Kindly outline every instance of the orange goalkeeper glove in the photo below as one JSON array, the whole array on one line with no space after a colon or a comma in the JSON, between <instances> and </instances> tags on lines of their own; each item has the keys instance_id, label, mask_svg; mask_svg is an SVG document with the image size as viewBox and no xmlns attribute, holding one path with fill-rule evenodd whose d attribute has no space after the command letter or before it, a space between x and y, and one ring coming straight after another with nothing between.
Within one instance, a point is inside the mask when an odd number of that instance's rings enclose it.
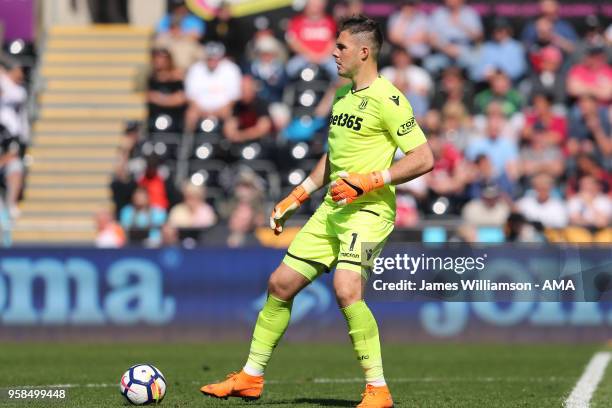
<instances>
[{"instance_id":1,"label":"orange goalkeeper glove","mask_svg":"<svg viewBox=\"0 0 612 408\"><path fill-rule=\"evenodd\" d=\"M309 194L306 190L303 185L299 185L285 198L275 205L270 216L270 226L274 231L275 235L279 235L283 230L284 223L301 205L304 202L309 198Z\"/></svg>"},{"instance_id":2,"label":"orange goalkeeper glove","mask_svg":"<svg viewBox=\"0 0 612 408\"><path fill-rule=\"evenodd\" d=\"M338 173L339 178L332 182L331 189L331 193L332 199L340 205L348 204L354 201L361 196L373 190L381 188L386 184L383 172L377 171L368 174L348 173L343 171Z\"/></svg>"}]
</instances>

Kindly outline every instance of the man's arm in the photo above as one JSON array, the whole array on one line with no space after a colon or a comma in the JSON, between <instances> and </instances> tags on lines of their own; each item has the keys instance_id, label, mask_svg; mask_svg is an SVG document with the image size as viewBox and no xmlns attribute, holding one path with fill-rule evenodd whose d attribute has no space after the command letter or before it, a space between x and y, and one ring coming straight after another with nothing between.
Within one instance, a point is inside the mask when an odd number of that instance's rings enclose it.
<instances>
[{"instance_id":1,"label":"man's arm","mask_svg":"<svg viewBox=\"0 0 612 408\"><path fill-rule=\"evenodd\" d=\"M223 128L225 136L232 142L244 142L259 139L269 134L272 128L272 122L268 116L262 116L257 121L255 125L245 129L239 129L238 125L238 121L236 117L231 117L227 120L226 120Z\"/></svg>"},{"instance_id":2,"label":"man's arm","mask_svg":"<svg viewBox=\"0 0 612 408\"><path fill-rule=\"evenodd\" d=\"M329 183L329 174L330 176L328 156L326 152L326 154L324 154L315 167L311 172L309 176L317 190L321 188Z\"/></svg>"},{"instance_id":3,"label":"man's arm","mask_svg":"<svg viewBox=\"0 0 612 408\"><path fill-rule=\"evenodd\" d=\"M312 193L325 185L329 182L329 164L327 154L324 154L308 177L285 198L275 205L270 216L270 226L276 235L282 233L284 224L286 221L300 205L308 199Z\"/></svg>"},{"instance_id":4,"label":"man's arm","mask_svg":"<svg viewBox=\"0 0 612 408\"><path fill-rule=\"evenodd\" d=\"M429 172L433 169L434 161L433 154L428 143L424 143L412 150L407 152L405 157L397 161L387 170L389 174L389 180L388 184L396 185L405 183L422 175Z\"/></svg>"},{"instance_id":5,"label":"man's arm","mask_svg":"<svg viewBox=\"0 0 612 408\"><path fill-rule=\"evenodd\" d=\"M339 178L332 182L331 191L332 199L340 205L344 205L349 204L368 192L381 188L389 184L401 184L411 180L432 170L434 161L432 151L427 143L423 143L407 152L405 157L393 164L390 168L380 171L375 171L367 174L340 172L338 174Z\"/></svg>"}]
</instances>

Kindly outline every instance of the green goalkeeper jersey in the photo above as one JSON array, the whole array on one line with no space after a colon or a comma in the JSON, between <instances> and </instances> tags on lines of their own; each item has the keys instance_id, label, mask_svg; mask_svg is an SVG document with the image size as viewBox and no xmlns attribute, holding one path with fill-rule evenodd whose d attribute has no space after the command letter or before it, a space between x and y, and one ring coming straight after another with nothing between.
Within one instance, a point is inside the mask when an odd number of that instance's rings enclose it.
<instances>
[{"instance_id":1,"label":"green goalkeeper jersey","mask_svg":"<svg viewBox=\"0 0 612 408\"><path fill-rule=\"evenodd\" d=\"M353 92L350 84L339 88L335 95L329 127L328 146L329 144L328 158L330 165L330 180L335 180L339 171L354 173L366 173L385 170L391 166L397 148L407 152L426 142L425 136L415 119L411 105L402 93L384 77L379 76L369 87ZM342 207L333 202L328 192L324 203L340 211L351 211L355 209L364 209L375 213L391 221L395 219L395 186L388 185L363 195L352 203Z\"/></svg>"}]
</instances>

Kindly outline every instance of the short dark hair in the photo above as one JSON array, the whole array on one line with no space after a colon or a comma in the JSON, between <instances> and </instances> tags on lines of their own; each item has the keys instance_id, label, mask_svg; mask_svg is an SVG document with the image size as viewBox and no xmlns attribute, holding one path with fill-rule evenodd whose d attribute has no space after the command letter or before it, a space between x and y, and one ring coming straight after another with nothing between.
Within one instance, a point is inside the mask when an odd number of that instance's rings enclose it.
<instances>
[{"instance_id":1,"label":"short dark hair","mask_svg":"<svg viewBox=\"0 0 612 408\"><path fill-rule=\"evenodd\" d=\"M375 60L378 56L383 42L383 34L380 26L376 21L361 14L349 17L341 22L339 32L348 31L352 34L365 34L370 42L374 56Z\"/></svg>"}]
</instances>

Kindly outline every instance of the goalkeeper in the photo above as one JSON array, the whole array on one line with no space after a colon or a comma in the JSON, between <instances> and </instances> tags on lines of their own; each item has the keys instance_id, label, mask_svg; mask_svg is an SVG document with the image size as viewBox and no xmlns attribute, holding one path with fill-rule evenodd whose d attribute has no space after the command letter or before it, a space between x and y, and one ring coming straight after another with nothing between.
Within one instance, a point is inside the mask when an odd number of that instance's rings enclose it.
<instances>
[{"instance_id":1,"label":"goalkeeper","mask_svg":"<svg viewBox=\"0 0 612 408\"><path fill-rule=\"evenodd\" d=\"M323 273L335 268L333 284L338 304L346 320L349 333L358 361L365 373L366 389L359 407L377 408L392 407L393 402L384 377L377 322L363 299L364 290L369 271L368 262L374 258L393 229L395 214L395 184L403 183L430 171L433 165L433 156L422 131L416 122L410 104L398 89L378 74L377 59L382 43L382 34L377 22L362 16L346 19L341 25L334 54L340 76L350 79L351 83L338 89L334 99L329 126L328 151L301 185L273 208L269 223L277 235L282 233L285 221L315 191L331 182L329 191L320 207L295 237L282 262L269 278L267 301L260 313L255 327L248 359L242 371L231 375L222 382L201 387L202 393L219 398L238 397L257 400L263 391L263 374L274 349L288 326L294 296ZM375 253L362 258L361 243L374 243ZM393 164L394 153L398 147L407 155Z\"/></svg>"}]
</instances>

